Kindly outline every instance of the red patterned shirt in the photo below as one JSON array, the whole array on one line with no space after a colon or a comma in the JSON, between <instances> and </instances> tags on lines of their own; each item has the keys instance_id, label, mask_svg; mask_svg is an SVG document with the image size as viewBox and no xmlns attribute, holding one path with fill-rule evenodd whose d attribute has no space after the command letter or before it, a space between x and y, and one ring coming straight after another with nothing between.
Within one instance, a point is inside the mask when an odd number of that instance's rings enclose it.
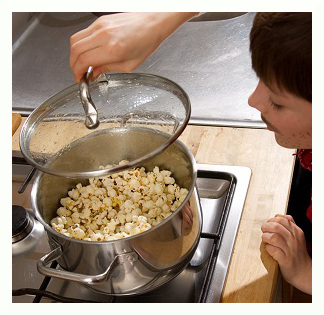
<instances>
[{"instance_id":1,"label":"red patterned shirt","mask_svg":"<svg viewBox=\"0 0 324 315\"><path fill-rule=\"evenodd\" d=\"M310 171L312 171L312 150L310 149L301 149L297 154L300 160L302 167ZM306 214L307 218L312 222L312 201L308 208Z\"/></svg>"}]
</instances>

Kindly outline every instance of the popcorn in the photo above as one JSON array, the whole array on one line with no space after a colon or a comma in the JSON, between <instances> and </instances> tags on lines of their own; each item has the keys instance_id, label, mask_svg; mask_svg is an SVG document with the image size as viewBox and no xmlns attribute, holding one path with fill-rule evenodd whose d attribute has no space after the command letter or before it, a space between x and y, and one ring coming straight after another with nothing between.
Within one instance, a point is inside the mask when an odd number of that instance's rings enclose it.
<instances>
[{"instance_id":1,"label":"popcorn","mask_svg":"<svg viewBox=\"0 0 324 315\"><path fill-rule=\"evenodd\" d=\"M181 204L188 194L188 190L177 185L170 171L161 169L156 165L151 172L146 172L145 167L130 169L119 173L97 178L90 178L87 187L79 183L67 193L67 197L59 199L61 205L57 210L57 216L51 220L50 224L56 231L69 237L86 241L108 241L120 239L138 234L148 230L160 223L171 215ZM128 162L120 161L119 166ZM102 165L99 169L105 169ZM111 164L105 167L110 168Z\"/></svg>"}]
</instances>

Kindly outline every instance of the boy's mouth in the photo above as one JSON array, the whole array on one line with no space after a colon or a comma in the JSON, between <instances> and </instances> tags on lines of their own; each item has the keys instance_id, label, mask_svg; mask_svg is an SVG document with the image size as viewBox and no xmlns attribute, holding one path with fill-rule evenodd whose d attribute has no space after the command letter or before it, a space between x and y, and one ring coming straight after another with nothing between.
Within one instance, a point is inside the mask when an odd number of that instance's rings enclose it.
<instances>
[{"instance_id":1,"label":"boy's mouth","mask_svg":"<svg viewBox=\"0 0 324 315\"><path fill-rule=\"evenodd\" d=\"M263 117L261 113L261 118L263 121L267 126L267 129L270 131L279 133L278 132L278 130L269 123L264 117L264 115Z\"/></svg>"}]
</instances>

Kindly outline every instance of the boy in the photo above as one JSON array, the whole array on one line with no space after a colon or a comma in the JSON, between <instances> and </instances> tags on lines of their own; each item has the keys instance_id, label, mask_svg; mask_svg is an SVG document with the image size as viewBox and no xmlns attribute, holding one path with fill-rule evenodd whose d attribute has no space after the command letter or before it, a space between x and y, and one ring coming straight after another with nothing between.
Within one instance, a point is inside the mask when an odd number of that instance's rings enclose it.
<instances>
[{"instance_id":1,"label":"boy","mask_svg":"<svg viewBox=\"0 0 324 315\"><path fill-rule=\"evenodd\" d=\"M299 149L300 164L311 171L312 124L312 13L257 13L254 20L250 35L250 49L252 56L252 66L260 80L255 90L249 99L249 105L260 111L262 119L270 131L274 132L277 143L283 147ZM284 279L298 289L309 294L312 294L312 261L307 250L304 232L296 225L292 215L277 215L263 224L261 229L263 233L262 240L266 245L266 250L278 263ZM311 221L311 205L307 211L307 216Z\"/></svg>"}]
</instances>

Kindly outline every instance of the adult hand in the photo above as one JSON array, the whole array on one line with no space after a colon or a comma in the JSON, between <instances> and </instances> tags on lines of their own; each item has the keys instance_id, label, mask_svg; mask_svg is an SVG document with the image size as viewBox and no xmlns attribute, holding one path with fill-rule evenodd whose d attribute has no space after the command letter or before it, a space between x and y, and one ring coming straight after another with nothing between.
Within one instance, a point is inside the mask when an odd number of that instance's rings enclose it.
<instances>
[{"instance_id":1,"label":"adult hand","mask_svg":"<svg viewBox=\"0 0 324 315\"><path fill-rule=\"evenodd\" d=\"M262 242L266 244L266 250L278 263L284 279L298 289L309 294L312 294L312 261L307 251L305 238L303 232L295 223L293 219L290 215L281 215L277 214L275 217L270 219L262 225L261 229L263 233L262 238Z\"/></svg>"},{"instance_id":2,"label":"adult hand","mask_svg":"<svg viewBox=\"0 0 324 315\"><path fill-rule=\"evenodd\" d=\"M78 83L90 65L93 67L93 79L97 78L101 73L108 72L131 72L137 68L148 56L152 54L165 39L176 29L186 21L198 14L191 12L166 12L146 13L124 13L101 16L87 28L73 35L70 40L70 65L74 74L75 79Z\"/></svg>"}]
</instances>

